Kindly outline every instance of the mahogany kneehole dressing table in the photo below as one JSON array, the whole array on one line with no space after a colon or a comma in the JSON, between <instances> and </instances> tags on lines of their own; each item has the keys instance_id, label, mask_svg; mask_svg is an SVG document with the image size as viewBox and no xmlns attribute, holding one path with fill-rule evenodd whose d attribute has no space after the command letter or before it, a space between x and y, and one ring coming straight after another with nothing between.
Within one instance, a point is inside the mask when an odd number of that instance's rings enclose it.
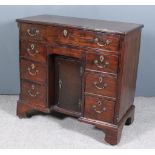
<instances>
[{"instance_id":1,"label":"mahogany kneehole dressing table","mask_svg":"<svg viewBox=\"0 0 155 155\"><path fill-rule=\"evenodd\" d=\"M135 91L137 70L140 45L141 30L143 25L128 23L104 21L69 17L43 15L19 19L17 19L19 28L20 58L20 76L21 90L17 106L17 115L21 118L28 117L32 115L34 111L39 111L47 113L57 112L76 117L81 121L92 124L105 132L105 141L113 145L117 144L120 139L124 124L129 125L133 122L135 106L133 104Z\"/></svg>"}]
</instances>

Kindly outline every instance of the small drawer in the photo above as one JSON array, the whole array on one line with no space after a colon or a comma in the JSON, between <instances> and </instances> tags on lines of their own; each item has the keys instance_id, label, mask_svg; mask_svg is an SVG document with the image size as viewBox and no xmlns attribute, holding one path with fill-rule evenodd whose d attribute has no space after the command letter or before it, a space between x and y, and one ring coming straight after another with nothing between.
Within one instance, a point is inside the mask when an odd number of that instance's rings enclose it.
<instances>
[{"instance_id":1,"label":"small drawer","mask_svg":"<svg viewBox=\"0 0 155 155\"><path fill-rule=\"evenodd\" d=\"M41 64L35 62L22 59L21 60L21 77L22 79L26 79L37 82L45 83L47 78L47 67L46 67Z\"/></svg>"},{"instance_id":2,"label":"small drawer","mask_svg":"<svg viewBox=\"0 0 155 155\"><path fill-rule=\"evenodd\" d=\"M44 45L42 44L35 43L33 42L21 41L21 45L20 49L21 47L20 52L21 50L20 56L34 61L42 62L46 62L46 49Z\"/></svg>"},{"instance_id":3,"label":"small drawer","mask_svg":"<svg viewBox=\"0 0 155 155\"><path fill-rule=\"evenodd\" d=\"M47 37L49 42L54 42L64 44L71 44L77 46L83 46L95 48L110 50L115 51L119 50L120 42L120 36L118 35L105 33L92 31L87 30L83 30L72 28L58 27L54 27L54 26L48 28L48 37Z\"/></svg>"},{"instance_id":4,"label":"small drawer","mask_svg":"<svg viewBox=\"0 0 155 155\"><path fill-rule=\"evenodd\" d=\"M116 88L117 81L115 76L99 73L90 72L86 72L85 77L85 84L86 82L85 88L85 92L99 95L106 96L114 98L116 98L116 90L117 86Z\"/></svg>"},{"instance_id":5,"label":"small drawer","mask_svg":"<svg viewBox=\"0 0 155 155\"><path fill-rule=\"evenodd\" d=\"M101 121L110 122L108 123L113 123L114 110L115 102L101 98L88 95L86 95L85 98L85 107L84 116L87 118L93 119Z\"/></svg>"},{"instance_id":6,"label":"small drawer","mask_svg":"<svg viewBox=\"0 0 155 155\"><path fill-rule=\"evenodd\" d=\"M46 40L47 29L46 26L37 25L33 24L29 24L23 23L21 25L20 34L21 38L30 40L34 40L41 41L45 42Z\"/></svg>"},{"instance_id":7,"label":"small drawer","mask_svg":"<svg viewBox=\"0 0 155 155\"><path fill-rule=\"evenodd\" d=\"M117 74L118 62L118 56L116 55L112 55L106 54L102 52L103 53L87 53L86 56L86 69L98 70L99 71L112 73Z\"/></svg>"},{"instance_id":8,"label":"small drawer","mask_svg":"<svg viewBox=\"0 0 155 155\"><path fill-rule=\"evenodd\" d=\"M37 104L43 106L47 106L47 96L46 87L44 85L40 85L32 82L28 82L23 80L21 82L21 100L30 104Z\"/></svg>"}]
</instances>

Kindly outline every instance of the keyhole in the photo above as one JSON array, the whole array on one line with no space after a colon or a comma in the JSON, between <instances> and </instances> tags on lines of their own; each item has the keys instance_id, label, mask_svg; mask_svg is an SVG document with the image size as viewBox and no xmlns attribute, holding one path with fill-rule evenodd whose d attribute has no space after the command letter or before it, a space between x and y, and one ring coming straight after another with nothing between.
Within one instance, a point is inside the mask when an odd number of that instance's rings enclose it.
<instances>
[{"instance_id":1,"label":"keyhole","mask_svg":"<svg viewBox=\"0 0 155 155\"><path fill-rule=\"evenodd\" d=\"M34 44L31 44L31 48L33 51L34 47Z\"/></svg>"},{"instance_id":2,"label":"keyhole","mask_svg":"<svg viewBox=\"0 0 155 155\"><path fill-rule=\"evenodd\" d=\"M31 64L31 68L34 69L35 67L35 65L33 64Z\"/></svg>"},{"instance_id":3,"label":"keyhole","mask_svg":"<svg viewBox=\"0 0 155 155\"><path fill-rule=\"evenodd\" d=\"M104 60L104 56L100 56L100 62L103 62Z\"/></svg>"},{"instance_id":4,"label":"keyhole","mask_svg":"<svg viewBox=\"0 0 155 155\"><path fill-rule=\"evenodd\" d=\"M59 87L61 90L62 86L62 82L63 81L59 80Z\"/></svg>"},{"instance_id":5,"label":"keyhole","mask_svg":"<svg viewBox=\"0 0 155 155\"><path fill-rule=\"evenodd\" d=\"M98 101L98 105L101 105L101 101Z\"/></svg>"},{"instance_id":6,"label":"keyhole","mask_svg":"<svg viewBox=\"0 0 155 155\"><path fill-rule=\"evenodd\" d=\"M99 82L102 83L103 79L103 77L99 77Z\"/></svg>"}]
</instances>

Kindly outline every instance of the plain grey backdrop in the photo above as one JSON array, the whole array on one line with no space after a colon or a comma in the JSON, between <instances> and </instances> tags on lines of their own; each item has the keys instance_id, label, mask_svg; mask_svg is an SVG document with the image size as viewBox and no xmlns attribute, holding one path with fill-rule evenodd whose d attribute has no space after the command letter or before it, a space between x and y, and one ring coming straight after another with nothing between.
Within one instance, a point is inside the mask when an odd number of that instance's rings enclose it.
<instances>
[{"instance_id":1,"label":"plain grey backdrop","mask_svg":"<svg viewBox=\"0 0 155 155\"><path fill-rule=\"evenodd\" d=\"M155 6L0 6L0 94L19 94L19 58L18 53L19 55L18 44L18 29L15 20L17 18L25 17L34 15L43 14L49 14L69 16L78 17L111 20L118 21L133 22L137 23L144 24L144 27L142 32L141 47L138 72L136 94L136 96L155 96L155 36Z\"/></svg>"}]
</instances>

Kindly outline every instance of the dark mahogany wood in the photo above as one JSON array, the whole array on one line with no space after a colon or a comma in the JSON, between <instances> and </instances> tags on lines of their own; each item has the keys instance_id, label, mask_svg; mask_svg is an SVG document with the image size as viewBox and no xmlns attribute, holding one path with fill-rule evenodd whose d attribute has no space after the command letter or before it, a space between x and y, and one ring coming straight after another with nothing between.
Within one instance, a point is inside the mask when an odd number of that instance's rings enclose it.
<instances>
[{"instance_id":1,"label":"dark mahogany wood","mask_svg":"<svg viewBox=\"0 0 155 155\"><path fill-rule=\"evenodd\" d=\"M120 40L120 36L118 35L109 34L98 32L90 31L84 30L86 31L76 29L64 27L60 26L62 27L57 26L59 27L54 27L48 28L47 40L49 43L54 42L64 44L68 44L72 45L77 46L77 44L80 44L82 46L88 46L94 48L108 49L113 51L117 51L118 50L120 46L119 42ZM104 46L106 40L107 40L111 42L106 46ZM67 32L66 36L65 37L63 33L65 29ZM97 39L98 41L95 40Z\"/></svg>"},{"instance_id":2,"label":"dark mahogany wood","mask_svg":"<svg viewBox=\"0 0 155 155\"><path fill-rule=\"evenodd\" d=\"M80 121L95 125L98 128L103 130L105 134L105 141L110 144L113 145L115 145L119 143L120 141L121 136L124 124L125 125L131 125L133 123L134 119L135 106L133 104L128 110L124 116L119 122L118 124L114 124L105 122L92 119L89 119L85 117L80 117L79 120Z\"/></svg>"},{"instance_id":3,"label":"dark mahogany wood","mask_svg":"<svg viewBox=\"0 0 155 155\"><path fill-rule=\"evenodd\" d=\"M20 104L22 103L18 101L17 104L17 114L19 118L26 118L32 116L32 112L33 113L32 111L35 109L33 108L34 109L30 108L27 104Z\"/></svg>"},{"instance_id":4,"label":"dark mahogany wood","mask_svg":"<svg viewBox=\"0 0 155 155\"><path fill-rule=\"evenodd\" d=\"M79 28L89 30L106 32L110 33L127 34L131 32L132 31L137 30L143 27L143 25L139 24L122 22L112 21L100 20L81 18L69 17L54 15L37 15L39 16L35 16L19 19L17 19L17 22L27 23L34 24L46 25L61 26L65 26L73 28Z\"/></svg>"},{"instance_id":5,"label":"dark mahogany wood","mask_svg":"<svg viewBox=\"0 0 155 155\"><path fill-rule=\"evenodd\" d=\"M76 112L80 113L81 112L82 92L81 93L82 85L82 78L81 69L82 65L79 59L73 59L66 57L56 57L55 60L55 82L56 97L55 100L56 106L69 111Z\"/></svg>"},{"instance_id":6,"label":"dark mahogany wood","mask_svg":"<svg viewBox=\"0 0 155 155\"><path fill-rule=\"evenodd\" d=\"M21 85L21 94L20 96L21 100L22 100L30 104L34 104L38 105L37 104L44 107L47 107L47 100L46 98L47 90L45 85L41 85L36 83L30 82L29 82L22 80Z\"/></svg>"},{"instance_id":7,"label":"dark mahogany wood","mask_svg":"<svg viewBox=\"0 0 155 155\"><path fill-rule=\"evenodd\" d=\"M135 106L133 105L136 81L140 44L141 30L143 26L138 24L106 21L59 16L41 15L21 19L17 19L20 35L19 34L20 46L20 78L21 90L18 102L17 103L17 115L21 118L29 117L36 112L41 112L48 113L57 112L76 117L81 121L92 124L105 132L105 141L111 145L115 145L120 141L122 130L124 125L130 125L134 119L134 112Z\"/></svg>"},{"instance_id":8,"label":"dark mahogany wood","mask_svg":"<svg viewBox=\"0 0 155 155\"><path fill-rule=\"evenodd\" d=\"M125 37L123 43L122 41L122 46L120 59L119 67L120 73L118 74L119 78L118 83L119 87L118 88L118 100L116 108L116 116L115 118L117 119L116 122L119 122L120 120L129 108L130 108L134 101L135 92L137 75L138 62L139 58L140 44L141 30L137 31L134 31L129 34L126 36Z\"/></svg>"},{"instance_id":9,"label":"dark mahogany wood","mask_svg":"<svg viewBox=\"0 0 155 155\"><path fill-rule=\"evenodd\" d=\"M39 63L36 63L36 62L23 59L21 59L21 78L24 79L30 80L36 82L46 83L47 79L47 69L46 65L43 65Z\"/></svg>"},{"instance_id":10,"label":"dark mahogany wood","mask_svg":"<svg viewBox=\"0 0 155 155\"><path fill-rule=\"evenodd\" d=\"M93 52L89 52L86 56L86 71L87 69L90 70L97 70L103 72L107 72L115 74L117 74L118 68L118 57L117 55L113 55L108 53L102 52L95 53Z\"/></svg>"},{"instance_id":11,"label":"dark mahogany wood","mask_svg":"<svg viewBox=\"0 0 155 155\"><path fill-rule=\"evenodd\" d=\"M80 49L68 47L64 46L66 47L62 46L57 47L59 46L54 46L54 49L53 47L49 47L48 50L48 55L57 55L64 56L64 55L69 57L78 58L80 59L83 51Z\"/></svg>"},{"instance_id":12,"label":"dark mahogany wood","mask_svg":"<svg viewBox=\"0 0 155 155\"><path fill-rule=\"evenodd\" d=\"M115 102L114 102L110 100L108 100L102 97L86 95L85 98L85 113L84 117L97 120L106 122L113 123L114 110Z\"/></svg>"},{"instance_id":13,"label":"dark mahogany wood","mask_svg":"<svg viewBox=\"0 0 155 155\"><path fill-rule=\"evenodd\" d=\"M54 27L56 26L44 27L39 25L23 24L21 26L21 36L23 39L38 40L45 42L53 43L54 41L55 43L70 44L75 46L78 44L80 44L82 46L89 46L94 48L98 48L110 50L115 51L119 50L120 44L120 35L106 34L108 33L90 31L86 30L85 31L77 29L69 28L60 26ZM65 37L63 33L65 29L67 32L66 36ZM29 35L30 31L31 33L35 33L36 31L36 35ZM105 46L105 44L108 39L109 43Z\"/></svg>"},{"instance_id":14,"label":"dark mahogany wood","mask_svg":"<svg viewBox=\"0 0 155 155\"><path fill-rule=\"evenodd\" d=\"M45 26L39 25L25 24L26 23L22 24L21 23L20 29L21 27L20 31L20 35L22 39L26 39L36 41L40 41L44 42L47 41L46 38L47 32L47 28Z\"/></svg>"},{"instance_id":15,"label":"dark mahogany wood","mask_svg":"<svg viewBox=\"0 0 155 155\"><path fill-rule=\"evenodd\" d=\"M114 76L107 74L92 72L86 72L85 75L85 92L89 93L96 94L104 96L107 96L112 98L116 98L116 92L117 84L117 80L116 76Z\"/></svg>"},{"instance_id":16,"label":"dark mahogany wood","mask_svg":"<svg viewBox=\"0 0 155 155\"><path fill-rule=\"evenodd\" d=\"M45 48L44 44L40 44L33 42L21 41L21 51L20 55L21 53L20 57L23 58L28 59L34 61L42 62L43 63L47 61L47 56L45 50L46 52L46 46Z\"/></svg>"}]
</instances>

